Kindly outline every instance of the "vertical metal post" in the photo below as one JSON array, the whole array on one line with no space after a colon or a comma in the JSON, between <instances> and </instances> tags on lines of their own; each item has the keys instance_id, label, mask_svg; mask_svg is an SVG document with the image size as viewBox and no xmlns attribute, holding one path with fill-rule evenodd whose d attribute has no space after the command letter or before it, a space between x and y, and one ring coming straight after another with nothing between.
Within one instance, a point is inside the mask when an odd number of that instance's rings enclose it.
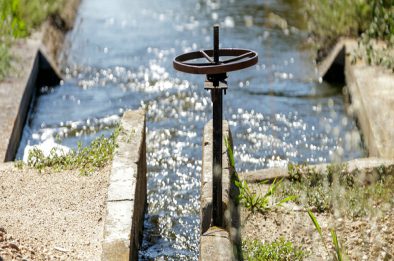
<instances>
[{"instance_id":1,"label":"vertical metal post","mask_svg":"<svg viewBox=\"0 0 394 261\"><path fill-rule=\"evenodd\" d=\"M221 227L223 226L223 219L222 196L222 94L222 90L219 88L213 88L211 91L213 106L213 172L213 225ZM213 51L214 57L214 62L219 65L219 27L214 25L214 38L213 43L214 47ZM215 79L213 83L214 87L219 87L219 80Z\"/></svg>"},{"instance_id":2,"label":"vertical metal post","mask_svg":"<svg viewBox=\"0 0 394 261\"><path fill-rule=\"evenodd\" d=\"M219 26L217 25L215 25L213 29L214 33L213 41L214 49L213 47L214 57L214 61L217 65L219 62Z\"/></svg>"}]
</instances>

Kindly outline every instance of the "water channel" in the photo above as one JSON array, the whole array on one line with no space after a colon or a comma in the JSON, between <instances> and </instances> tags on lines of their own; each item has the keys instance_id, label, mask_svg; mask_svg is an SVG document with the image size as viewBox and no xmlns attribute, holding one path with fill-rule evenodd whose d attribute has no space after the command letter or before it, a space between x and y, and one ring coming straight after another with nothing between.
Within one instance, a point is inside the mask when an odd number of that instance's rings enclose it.
<instances>
[{"instance_id":1,"label":"water channel","mask_svg":"<svg viewBox=\"0 0 394 261\"><path fill-rule=\"evenodd\" d=\"M352 159L363 155L359 134L353 119L346 115L341 88L320 82L313 61L313 52L307 42L301 1L277 0L197 0L175 0L171 1L151 0L82 0L74 30L68 35L66 46L61 58L62 69L67 76L60 86L52 88L42 87L27 122L17 157L22 158L25 144L35 145L52 139L68 147L76 147L78 140L86 144L99 134L109 135L126 109L135 109L143 106L147 109L148 209L145 218L144 242L140 255L140 259L193 260L198 259L199 202L202 132L204 124L210 119L212 110L209 92L203 89L204 77L178 73L172 67L172 59L180 53L212 47L212 25L218 23L221 27L221 47L238 47L256 50L259 54L259 63L255 67L229 74L229 88L224 98L224 118L228 120L233 134L236 164L238 172L269 167L286 165L288 161L315 163Z\"/></svg>"}]
</instances>

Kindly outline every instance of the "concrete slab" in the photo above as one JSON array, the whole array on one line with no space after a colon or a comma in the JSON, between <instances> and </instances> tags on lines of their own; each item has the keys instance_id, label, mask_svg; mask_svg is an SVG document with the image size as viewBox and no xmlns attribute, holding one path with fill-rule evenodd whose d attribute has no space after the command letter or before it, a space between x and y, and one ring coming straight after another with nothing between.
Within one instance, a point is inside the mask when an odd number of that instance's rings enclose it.
<instances>
[{"instance_id":1,"label":"concrete slab","mask_svg":"<svg viewBox=\"0 0 394 261\"><path fill-rule=\"evenodd\" d=\"M223 121L222 173L222 202L224 217L224 223L221 228L212 226L212 178L213 174L212 165L213 156L212 147L212 119L204 126L203 143L203 149L201 182L200 215L201 224L200 253L199 260L235 260L237 253L237 244L239 244L238 221L239 221L237 208L233 203L234 194L236 193L235 188L231 181L233 170L230 164L224 140L227 138L232 148L232 140L231 133L227 121Z\"/></svg>"},{"instance_id":2,"label":"concrete slab","mask_svg":"<svg viewBox=\"0 0 394 261\"><path fill-rule=\"evenodd\" d=\"M394 159L394 120L392 120L394 113L394 75L376 66L358 65L352 65L347 58L345 70L347 84L352 102L351 110L356 116L359 122L362 132L364 140L370 156L380 157Z\"/></svg>"},{"instance_id":3,"label":"concrete slab","mask_svg":"<svg viewBox=\"0 0 394 261\"><path fill-rule=\"evenodd\" d=\"M342 163L347 166L347 171L352 172L358 169L358 174L366 179L372 178L370 174L376 173L381 166L383 166L390 171L394 171L394 160L393 160L372 157L370 158L355 159ZM271 180L289 177L287 168L272 168L270 169L264 169L242 173L239 174L240 179L245 180L251 183L255 183L260 182L264 180ZM330 164L318 164L316 165L309 165L309 167L314 168L318 171L325 171Z\"/></svg>"},{"instance_id":4,"label":"concrete slab","mask_svg":"<svg viewBox=\"0 0 394 261\"><path fill-rule=\"evenodd\" d=\"M201 234L204 234L212 225L212 191L213 193L212 184L212 163L213 159L212 144L212 119L204 127L202 167L201 184L201 205L200 209L201 223ZM227 151L224 140L228 137L230 144L232 144L231 132L230 132L227 121L223 121L223 140L222 168L223 166L222 175L222 197L223 213L229 210L229 206L231 202L230 198L231 178L232 172L227 154ZM223 227L226 227L230 221L225 219L225 223Z\"/></svg>"},{"instance_id":5,"label":"concrete slab","mask_svg":"<svg viewBox=\"0 0 394 261\"><path fill-rule=\"evenodd\" d=\"M103 249L101 260L137 260L140 244L142 237L144 212L146 203L147 187L146 173L147 169L146 160L145 111L141 109L136 111L128 111L124 113L121 122L119 135L117 139L118 146L115 152L110 177L110 183L108 188L107 209L104 232Z\"/></svg>"},{"instance_id":6,"label":"concrete slab","mask_svg":"<svg viewBox=\"0 0 394 261\"><path fill-rule=\"evenodd\" d=\"M209 230L204 233L201 237L201 252L205 256L200 256L200 260L213 260L224 261L237 260L233 258L232 248L232 244L229 238L229 234L226 230L219 228L215 227L211 227Z\"/></svg>"}]
</instances>

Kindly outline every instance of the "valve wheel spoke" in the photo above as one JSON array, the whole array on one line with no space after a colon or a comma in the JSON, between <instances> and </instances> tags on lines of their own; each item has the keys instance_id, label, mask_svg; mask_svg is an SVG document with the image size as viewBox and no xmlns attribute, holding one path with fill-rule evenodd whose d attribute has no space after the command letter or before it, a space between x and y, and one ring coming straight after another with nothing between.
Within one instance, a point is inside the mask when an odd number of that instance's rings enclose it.
<instances>
[{"instance_id":1,"label":"valve wheel spoke","mask_svg":"<svg viewBox=\"0 0 394 261\"><path fill-rule=\"evenodd\" d=\"M203 55L211 64L215 64L214 60L203 50L199 51L202 53L200 54L204 54Z\"/></svg>"},{"instance_id":2,"label":"valve wheel spoke","mask_svg":"<svg viewBox=\"0 0 394 261\"><path fill-rule=\"evenodd\" d=\"M246 53L242 55L240 55L236 57L226 60L222 61L223 64L225 64L241 60L248 57L252 57L253 56L253 52L250 52Z\"/></svg>"}]
</instances>

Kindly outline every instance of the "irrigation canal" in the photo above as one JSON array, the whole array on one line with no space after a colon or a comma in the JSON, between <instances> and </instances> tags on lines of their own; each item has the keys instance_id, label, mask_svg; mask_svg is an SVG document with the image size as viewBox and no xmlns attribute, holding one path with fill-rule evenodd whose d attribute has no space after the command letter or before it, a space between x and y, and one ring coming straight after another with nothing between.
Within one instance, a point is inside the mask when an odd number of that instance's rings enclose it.
<instances>
[{"instance_id":1,"label":"irrigation canal","mask_svg":"<svg viewBox=\"0 0 394 261\"><path fill-rule=\"evenodd\" d=\"M80 7L75 27L68 36L66 47L61 57L62 69L68 78L55 88L42 87L26 124L18 155L21 159L26 144L38 144L50 140L60 142L67 147L76 147L78 140L86 144L99 134L109 135L125 110L146 106L147 110L148 182L148 210L146 214L143 248L140 253L140 259L187 259L194 260L198 259L199 225L199 189L200 185L202 133L204 124L210 119L212 110L209 93L203 89L204 77L178 73L172 67L172 60L177 54L212 47L212 24L219 23L221 27L221 47L236 47L256 50L259 54L259 64L253 68L229 74L229 88L224 98L224 118L229 121L234 140L237 171L243 171L282 165L290 161L314 163L326 162L339 158L345 160L362 156L363 152L359 142L359 135L353 120L346 115L341 88L319 82L313 60L313 53L308 45L301 9L301 2L278 0L246 0L242 1L226 0L176 0L170 1L146 0L84 0Z\"/></svg>"}]
</instances>

